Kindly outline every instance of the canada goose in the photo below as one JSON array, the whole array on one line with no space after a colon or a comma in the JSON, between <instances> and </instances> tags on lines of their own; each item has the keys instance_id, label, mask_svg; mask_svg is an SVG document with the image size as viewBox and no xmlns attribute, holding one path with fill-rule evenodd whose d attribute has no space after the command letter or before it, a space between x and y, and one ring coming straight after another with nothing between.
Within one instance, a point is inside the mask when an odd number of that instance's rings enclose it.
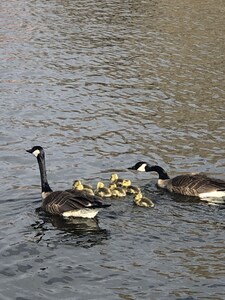
<instances>
[{"instance_id":1,"label":"canada goose","mask_svg":"<svg viewBox=\"0 0 225 300\"><path fill-rule=\"evenodd\" d=\"M111 183L109 186L109 188L111 191L112 196L117 197L125 197L126 195L126 190L122 187L116 185L115 183Z\"/></svg>"},{"instance_id":2,"label":"canada goose","mask_svg":"<svg viewBox=\"0 0 225 300\"><path fill-rule=\"evenodd\" d=\"M79 180L75 180L73 184L73 189L80 191L84 191L91 195L94 195L94 192L91 186L86 184L84 184Z\"/></svg>"},{"instance_id":3,"label":"canada goose","mask_svg":"<svg viewBox=\"0 0 225 300\"><path fill-rule=\"evenodd\" d=\"M170 192L177 193L190 196L196 196L201 198L216 197L225 197L225 181L219 179L211 178L202 173L196 173L180 175L175 177L171 179L166 172L162 167L156 165L152 166L145 162L137 162L134 166L128 169L135 170L146 172L157 172L159 176L157 183L158 187L168 190Z\"/></svg>"},{"instance_id":4,"label":"canada goose","mask_svg":"<svg viewBox=\"0 0 225 300\"><path fill-rule=\"evenodd\" d=\"M141 192L137 194L134 198L134 204L135 204L139 206L146 207L154 207L154 203L148 198L143 196Z\"/></svg>"},{"instance_id":5,"label":"canada goose","mask_svg":"<svg viewBox=\"0 0 225 300\"><path fill-rule=\"evenodd\" d=\"M95 191L95 194L103 198L107 197L111 197L112 195L111 190L108 188L104 186L106 185L102 182L98 182L97 185L97 187Z\"/></svg>"},{"instance_id":6,"label":"canada goose","mask_svg":"<svg viewBox=\"0 0 225 300\"><path fill-rule=\"evenodd\" d=\"M73 217L94 218L101 209L110 206L110 204L103 204L100 197L90 195L82 191L77 191L73 189L68 190L64 191L57 191L53 192L48 183L47 178L45 162L45 154L43 148L40 146L35 146L31 149L26 151L34 155L37 159L39 167L41 180L42 196L43 199L42 204L42 209L46 212L52 215L61 215L65 217Z\"/></svg>"}]
</instances>

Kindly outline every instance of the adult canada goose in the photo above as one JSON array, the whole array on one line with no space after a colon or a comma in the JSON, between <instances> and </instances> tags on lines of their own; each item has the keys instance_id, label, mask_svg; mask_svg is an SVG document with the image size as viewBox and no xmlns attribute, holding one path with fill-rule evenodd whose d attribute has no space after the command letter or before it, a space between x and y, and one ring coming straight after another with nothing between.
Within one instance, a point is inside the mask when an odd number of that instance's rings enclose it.
<instances>
[{"instance_id":1,"label":"adult canada goose","mask_svg":"<svg viewBox=\"0 0 225 300\"><path fill-rule=\"evenodd\" d=\"M73 189L77 190L78 191L84 191L91 195L94 195L94 192L91 186L86 184L84 184L79 180L75 180L73 184Z\"/></svg>"},{"instance_id":2,"label":"adult canada goose","mask_svg":"<svg viewBox=\"0 0 225 300\"><path fill-rule=\"evenodd\" d=\"M112 195L111 190L108 188L104 186L106 185L102 182L98 182L97 185L97 187L95 191L95 194L103 198L107 197L111 197Z\"/></svg>"},{"instance_id":3,"label":"adult canada goose","mask_svg":"<svg viewBox=\"0 0 225 300\"><path fill-rule=\"evenodd\" d=\"M193 173L181 175L175 177L170 179L170 178L166 172L162 167L156 165L152 166L145 162L138 162L132 167L128 168L128 169L140 171L145 172L157 172L159 177L157 183L158 187L168 190L170 192L177 193L190 196L196 196L201 198L216 197L225 197L225 181L219 179L211 178L202 173Z\"/></svg>"},{"instance_id":4,"label":"adult canada goose","mask_svg":"<svg viewBox=\"0 0 225 300\"><path fill-rule=\"evenodd\" d=\"M126 195L126 191L122 186L118 186L114 183L111 183L109 186L109 188L111 191L112 196L117 197L125 197Z\"/></svg>"},{"instance_id":5,"label":"adult canada goose","mask_svg":"<svg viewBox=\"0 0 225 300\"><path fill-rule=\"evenodd\" d=\"M139 206L146 207L154 207L154 203L148 198L143 196L141 192L137 194L134 198L134 204L135 204Z\"/></svg>"},{"instance_id":6,"label":"adult canada goose","mask_svg":"<svg viewBox=\"0 0 225 300\"><path fill-rule=\"evenodd\" d=\"M110 206L110 204L103 204L100 197L90 195L85 192L72 189L64 191L57 191L53 192L48 183L47 178L45 162L45 154L43 148L40 146L35 146L31 149L26 151L34 155L37 159L39 167L41 180L42 196L43 199L42 204L42 209L46 212L52 215L61 215L65 217L73 217L94 218L101 209Z\"/></svg>"}]
</instances>

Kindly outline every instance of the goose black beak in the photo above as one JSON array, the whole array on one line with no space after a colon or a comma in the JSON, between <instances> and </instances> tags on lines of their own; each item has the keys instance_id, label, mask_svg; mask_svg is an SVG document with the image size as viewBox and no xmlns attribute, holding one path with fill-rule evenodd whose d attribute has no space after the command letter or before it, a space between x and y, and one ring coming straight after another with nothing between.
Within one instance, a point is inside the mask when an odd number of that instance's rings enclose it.
<instances>
[{"instance_id":1,"label":"goose black beak","mask_svg":"<svg viewBox=\"0 0 225 300\"><path fill-rule=\"evenodd\" d=\"M26 152L31 153L32 153L32 149L28 149L30 150L25 150Z\"/></svg>"},{"instance_id":2,"label":"goose black beak","mask_svg":"<svg viewBox=\"0 0 225 300\"><path fill-rule=\"evenodd\" d=\"M126 169L131 170L136 170L135 167L136 166L131 166L133 167L129 167Z\"/></svg>"}]
</instances>

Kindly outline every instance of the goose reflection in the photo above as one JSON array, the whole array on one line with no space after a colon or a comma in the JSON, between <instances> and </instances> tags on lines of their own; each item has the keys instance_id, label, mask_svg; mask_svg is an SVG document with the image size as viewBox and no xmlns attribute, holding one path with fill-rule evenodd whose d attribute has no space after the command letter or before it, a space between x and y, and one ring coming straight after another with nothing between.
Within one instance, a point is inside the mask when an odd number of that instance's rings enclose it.
<instances>
[{"instance_id":1,"label":"goose reflection","mask_svg":"<svg viewBox=\"0 0 225 300\"><path fill-rule=\"evenodd\" d=\"M47 215L40 207L35 211L38 215L39 219L31 225L36 232L32 240L37 243L44 242L56 244L67 244L84 247L88 248L98 244L101 244L103 240L107 240L110 235L107 229L103 229L99 226L99 222L97 217L92 219L84 218L65 218L58 216ZM58 229L57 231L54 229Z\"/></svg>"},{"instance_id":2,"label":"goose reflection","mask_svg":"<svg viewBox=\"0 0 225 300\"><path fill-rule=\"evenodd\" d=\"M198 197L189 196L177 194L170 194L171 199L175 202L188 205L194 204L206 206L211 205L218 206L221 208L225 208L225 199L223 198L211 197L203 198L199 199Z\"/></svg>"}]
</instances>

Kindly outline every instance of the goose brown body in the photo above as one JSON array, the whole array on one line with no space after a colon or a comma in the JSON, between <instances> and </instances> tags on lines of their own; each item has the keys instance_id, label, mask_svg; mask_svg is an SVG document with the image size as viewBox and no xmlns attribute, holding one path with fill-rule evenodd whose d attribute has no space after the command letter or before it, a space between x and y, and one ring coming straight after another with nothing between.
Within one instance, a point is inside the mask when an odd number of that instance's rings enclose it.
<instances>
[{"instance_id":1,"label":"goose brown body","mask_svg":"<svg viewBox=\"0 0 225 300\"><path fill-rule=\"evenodd\" d=\"M49 194L44 200L42 204L42 208L44 211L49 213L53 215L63 215L64 212L77 210L90 209L94 209L106 206L104 205L102 206L101 198L96 196L93 197L93 196L84 191L78 191L74 190L70 189L72 190L59 191L55 191Z\"/></svg>"},{"instance_id":2,"label":"goose brown body","mask_svg":"<svg viewBox=\"0 0 225 300\"><path fill-rule=\"evenodd\" d=\"M204 174L198 173L200 174L189 174L181 175L174 177L175 178L165 180L165 183L161 183L160 178L158 181L158 186L164 188L166 188L168 191L185 195L194 196L198 196L202 194L206 194L214 192L225 191L225 183L223 180L210 178Z\"/></svg>"}]
</instances>

